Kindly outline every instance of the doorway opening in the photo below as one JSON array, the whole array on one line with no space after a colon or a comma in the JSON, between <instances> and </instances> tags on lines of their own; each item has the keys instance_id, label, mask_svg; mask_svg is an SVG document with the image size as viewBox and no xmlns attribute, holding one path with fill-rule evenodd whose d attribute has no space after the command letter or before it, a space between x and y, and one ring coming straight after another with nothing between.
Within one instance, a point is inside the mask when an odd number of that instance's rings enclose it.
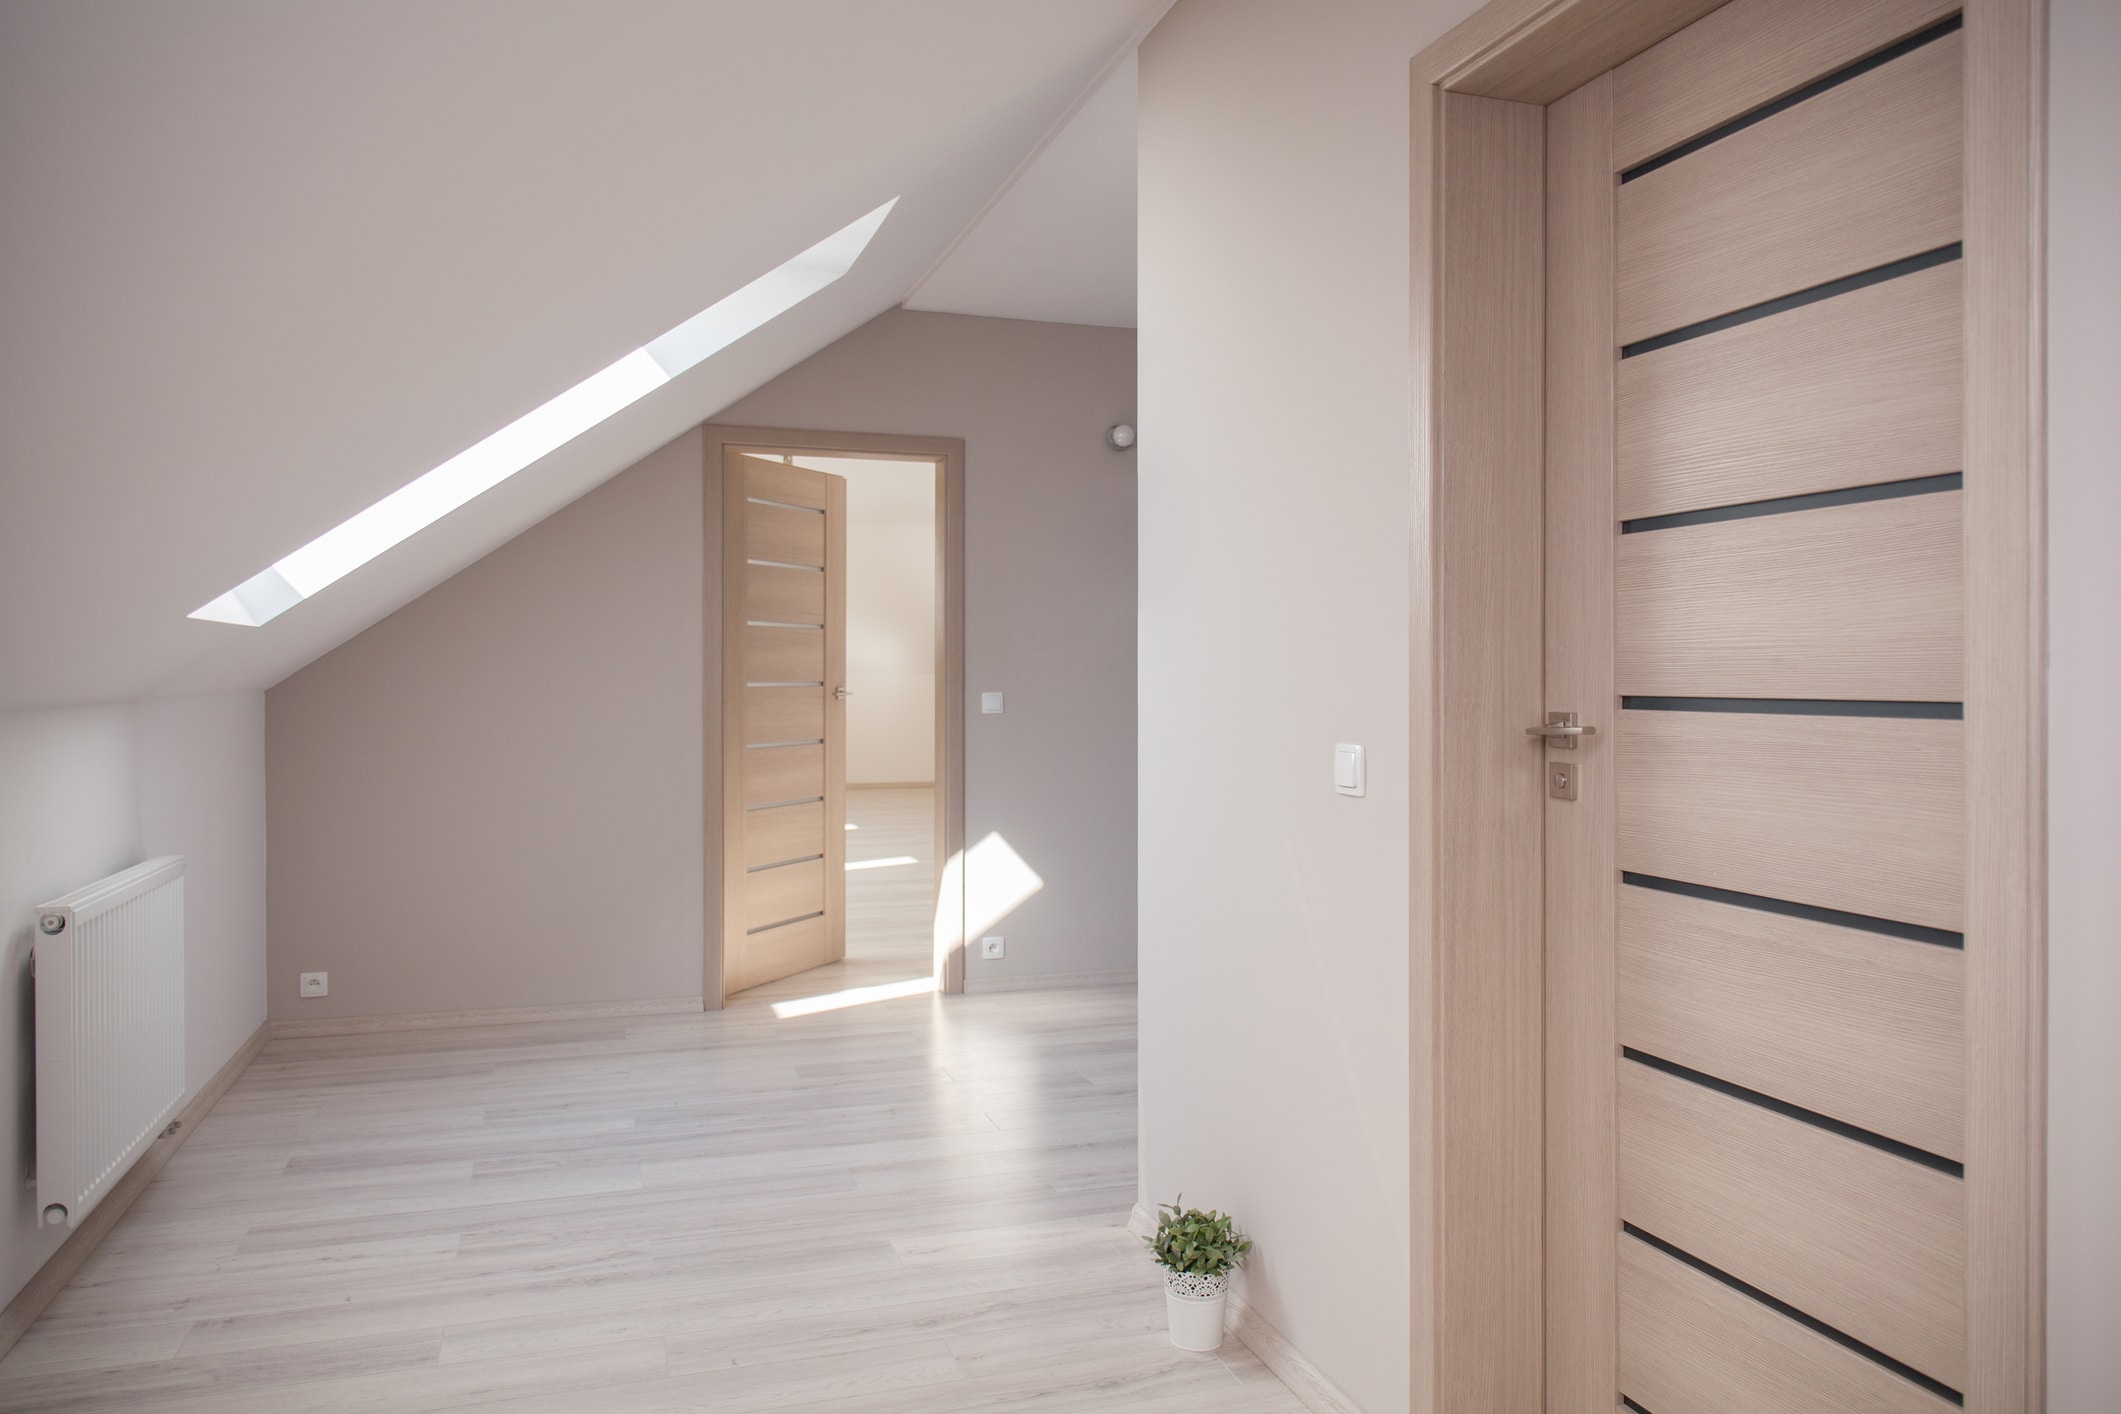
<instances>
[{"instance_id":1,"label":"doorway opening","mask_svg":"<svg viewBox=\"0 0 2121 1414\"><path fill-rule=\"evenodd\" d=\"M947 439L708 428L707 471L722 493L709 496L709 545L720 549L719 612L708 615L721 669L720 720L709 732L710 796L722 802L712 850L722 895L708 939L706 990L712 1002L759 1002L788 1017L964 986L962 870L963 795L961 443Z\"/></svg>"}]
</instances>

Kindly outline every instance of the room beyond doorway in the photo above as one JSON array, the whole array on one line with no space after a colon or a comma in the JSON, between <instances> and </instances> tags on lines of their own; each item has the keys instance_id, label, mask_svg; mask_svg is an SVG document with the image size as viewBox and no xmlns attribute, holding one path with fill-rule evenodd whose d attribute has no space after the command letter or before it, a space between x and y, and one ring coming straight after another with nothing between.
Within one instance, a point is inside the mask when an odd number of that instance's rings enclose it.
<instances>
[{"instance_id":1,"label":"room beyond doorway","mask_svg":"<svg viewBox=\"0 0 2121 1414\"><path fill-rule=\"evenodd\" d=\"M962 611L957 569L962 557L961 444L948 440L709 428L706 465L722 485L709 535L721 561L718 630L720 751L709 785L721 826L710 846L723 889L707 948L709 1004L772 983L771 998L882 987L963 990L963 869L951 865L963 847Z\"/></svg>"},{"instance_id":2,"label":"room beyond doorway","mask_svg":"<svg viewBox=\"0 0 2121 1414\"><path fill-rule=\"evenodd\" d=\"M791 455L790 463L845 480L845 685L844 714L845 954L840 967L815 969L820 992L909 982L933 975L936 726L937 462L824 455Z\"/></svg>"}]
</instances>

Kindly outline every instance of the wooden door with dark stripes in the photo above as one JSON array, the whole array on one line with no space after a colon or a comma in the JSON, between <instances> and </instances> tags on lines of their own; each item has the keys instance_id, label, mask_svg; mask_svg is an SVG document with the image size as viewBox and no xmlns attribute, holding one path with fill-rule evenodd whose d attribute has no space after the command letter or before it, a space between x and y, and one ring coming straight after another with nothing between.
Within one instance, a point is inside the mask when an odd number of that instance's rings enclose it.
<instances>
[{"instance_id":1,"label":"wooden door with dark stripes","mask_svg":"<svg viewBox=\"0 0 2121 1414\"><path fill-rule=\"evenodd\" d=\"M1923 0L1736 0L1548 108L1547 701L1594 731L1547 741L1548 1171L1547 1409L1658 1414L1942 1413L1967 1385L1964 645L1962 443L1962 36L1955 6Z\"/></svg>"},{"instance_id":2,"label":"wooden door with dark stripes","mask_svg":"<svg viewBox=\"0 0 2121 1414\"><path fill-rule=\"evenodd\" d=\"M845 954L844 851L845 480L838 476L730 449L723 470L723 695L724 829L723 990L725 996L841 958Z\"/></svg>"}]
</instances>

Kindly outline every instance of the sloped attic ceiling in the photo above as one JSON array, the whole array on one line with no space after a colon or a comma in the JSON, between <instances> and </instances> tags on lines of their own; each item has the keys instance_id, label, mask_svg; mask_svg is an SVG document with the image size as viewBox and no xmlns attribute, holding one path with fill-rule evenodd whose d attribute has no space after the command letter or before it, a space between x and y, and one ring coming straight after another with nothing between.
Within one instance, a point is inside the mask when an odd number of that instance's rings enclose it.
<instances>
[{"instance_id":1,"label":"sloped attic ceiling","mask_svg":"<svg viewBox=\"0 0 2121 1414\"><path fill-rule=\"evenodd\" d=\"M706 416L901 300L1169 0L362 0L71 1L0 7L0 654L0 707L126 699L149 692L251 689L277 681ZM852 273L810 300L261 629L191 621L185 614L365 506L893 196L899 205Z\"/></svg>"}]
</instances>

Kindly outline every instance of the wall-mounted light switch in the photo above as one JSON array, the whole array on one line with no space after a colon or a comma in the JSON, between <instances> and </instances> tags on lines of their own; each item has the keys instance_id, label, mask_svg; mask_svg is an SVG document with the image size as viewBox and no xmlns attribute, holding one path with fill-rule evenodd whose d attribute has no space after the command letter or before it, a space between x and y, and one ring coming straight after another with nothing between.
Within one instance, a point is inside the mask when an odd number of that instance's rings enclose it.
<instances>
[{"instance_id":1,"label":"wall-mounted light switch","mask_svg":"<svg viewBox=\"0 0 2121 1414\"><path fill-rule=\"evenodd\" d=\"M1002 714L1004 710L1004 693L997 691L981 692L981 713L986 714Z\"/></svg>"},{"instance_id":2,"label":"wall-mounted light switch","mask_svg":"<svg viewBox=\"0 0 2121 1414\"><path fill-rule=\"evenodd\" d=\"M984 959L1000 959L1004 957L1004 937L999 935L992 935L981 938L981 954Z\"/></svg>"},{"instance_id":3,"label":"wall-mounted light switch","mask_svg":"<svg viewBox=\"0 0 2121 1414\"><path fill-rule=\"evenodd\" d=\"M301 972L299 982L300 996L306 998L324 997L328 995L329 987L328 972Z\"/></svg>"},{"instance_id":4,"label":"wall-mounted light switch","mask_svg":"<svg viewBox=\"0 0 2121 1414\"><path fill-rule=\"evenodd\" d=\"M1363 745L1342 743L1334 747L1334 781L1336 791L1343 795L1359 797L1366 795L1365 758Z\"/></svg>"}]
</instances>

